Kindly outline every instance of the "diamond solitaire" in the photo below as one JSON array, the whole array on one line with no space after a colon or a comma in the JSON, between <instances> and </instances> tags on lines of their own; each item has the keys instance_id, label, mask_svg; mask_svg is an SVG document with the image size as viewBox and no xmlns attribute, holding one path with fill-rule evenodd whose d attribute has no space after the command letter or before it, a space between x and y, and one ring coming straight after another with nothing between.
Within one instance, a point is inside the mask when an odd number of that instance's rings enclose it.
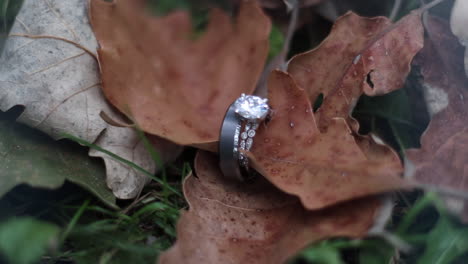
<instances>
[{"instance_id":1,"label":"diamond solitaire","mask_svg":"<svg viewBox=\"0 0 468 264\"><path fill-rule=\"evenodd\" d=\"M268 99L265 99L257 96L249 95L242 94L234 103L235 112L243 118L247 120L253 120L251 121L261 120L265 119L269 112L269 107L267 103Z\"/></svg>"}]
</instances>

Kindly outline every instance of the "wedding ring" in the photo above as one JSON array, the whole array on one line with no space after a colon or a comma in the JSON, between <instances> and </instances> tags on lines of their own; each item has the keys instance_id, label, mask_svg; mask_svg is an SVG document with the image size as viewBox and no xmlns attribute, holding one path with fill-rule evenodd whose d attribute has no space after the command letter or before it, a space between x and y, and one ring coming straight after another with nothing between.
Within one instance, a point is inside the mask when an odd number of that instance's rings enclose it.
<instances>
[{"instance_id":1,"label":"wedding ring","mask_svg":"<svg viewBox=\"0 0 468 264\"><path fill-rule=\"evenodd\" d=\"M267 117L270 112L270 108L268 105L268 99L263 98L256 96L243 94L231 104L227 111L221 128L219 144L220 166L222 172L227 178L241 180L245 180L249 171L249 162L248 158L244 153L250 150L253 144L257 129L260 123Z\"/></svg>"}]
</instances>

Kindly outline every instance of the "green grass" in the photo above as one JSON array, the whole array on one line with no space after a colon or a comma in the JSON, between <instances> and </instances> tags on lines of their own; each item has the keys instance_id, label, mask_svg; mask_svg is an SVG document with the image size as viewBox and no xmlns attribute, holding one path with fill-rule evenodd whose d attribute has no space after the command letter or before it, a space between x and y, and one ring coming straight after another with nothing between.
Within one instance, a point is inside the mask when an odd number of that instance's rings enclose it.
<instances>
[{"instance_id":1,"label":"green grass","mask_svg":"<svg viewBox=\"0 0 468 264\"><path fill-rule=\"evenodd\" d=\"M430 193L420 196L397 223L392 223L388 228L392 235L400 239L409 245L408 249L400 247L382 237L370 238L359 240L333 239L321 242L306 249L298 255L297 259L316 264L342 264L349 263L370 264L389 263L394 257L397 263L438 264L465 264L468 254L468 228L450 215L445 208L442 200L434 193ZM352 259L348 261L343 260L351 255ZM395 257L397 250L401 253Z\"/></svg>"},{"instance_id":2,"label":"green grass","mask_svg":"<svg viewBox=\"0 0 468 264\"><path fill-rule=\"evenodd\" d=\"M44 221L60 230L59 234L55 239L57 245L54 252L50 252L42 257L49 263L72 260L78 263L95 263L95 259L102 263L151 263L156 259L160 252L166 249L174 242L176 234L175 226L179 215L179 210L186 206L181 194L181 180L191 171L190 167L186 162L182 162L180 168L175 170L178 166L173 164L170 176L164 169L156 176L133 163L95 145L70 135L66 136L79 143L96 149L148 176L154 180L134 201L120 201L121 210L116 211L104 206L90 194L69 184L57 191L35 190L21 186L16 188L0 200L0 209L2 213L0 224L16 217L32 217L38 221ZM14 253L13 249L4 248L3 255L9 259ZM151 148L152 156L158 159L157 164L161 162L156 151ZM31 263L17 259L11 263ZM11 239L11 235L0 242L7 243ZM44 193L49 193L50 199L44 198ZM34 246L22 248L25 252ZM73 191L62 190L72 188ZM165 175L162 181L161 176Z\"/></svg>"},{"instance_id":3,"label":"green grass","mask_svg":"<svg viewBox=\"0 0 468 264\"><path fill-rule=\"evenodd\" d=\"M174 242L176 235L175 225L179 216L179 211L185 204L181 192L181 181L191 170L189 165L185 162L180 170L181 175L175 177L175 183L171 183L159 155L141 130L137 130L148 151L161 172L156 176L130 161L91 143L70 135L64 135L73 141L102 152L122 163L149 177L158 184L157 188L144 193L120 212L113 212L96 205L89 209L86 202L78 209L65 230L62 241L69 237L71 247L78 247L82 250L72 250L59 256L61 258L67 257L76 260L80 263L88 263L94 259L99 259L101 263L148 263L155 260L160 252L166 249ZM89 210L106 213L107 217L85 221L85 225L77 226L78 220L85 210Z\"/></svg>"},{"instance_id":4,"label":"green grass","mask_svg":"<svg viewBox=\"0 0 468 264\"><path fill-rule=\"evenodd\" d=\"M8 223L9 219L29 217L56 227L60 230L59 235L55 238L56 244L55 249L41 256L49 263L55 263L59 261L72 260L78 263L94 263L98 260L105 259L109 262L102 263L153 263L161 251L166 249L175 241L175 224L179 215L179 210L161 201L160 194L154 191L147 190L143 198L133 203L122 201L123 209L118 211L108 209L90 195L77 187L69 184L58 190L50 191L33 189L26 186L20 186L0 200L1 212L10 214L0 223ZM29 233L29 239L21 239L23 253L30 255L31 244L40 233ZM12 256L11 252L0 247L2 254L6 256ZM11 237L4 237L0 236L0 240L4 238L3 243L11 243ZM36 196L36 200L26 201ZM71 200L70 193L75 193ZM37 260L41 255L35 255ZM23 196L19 200L18 195ZM61 201L68 198L66 202Z\"/></svg>"}]
</instances>

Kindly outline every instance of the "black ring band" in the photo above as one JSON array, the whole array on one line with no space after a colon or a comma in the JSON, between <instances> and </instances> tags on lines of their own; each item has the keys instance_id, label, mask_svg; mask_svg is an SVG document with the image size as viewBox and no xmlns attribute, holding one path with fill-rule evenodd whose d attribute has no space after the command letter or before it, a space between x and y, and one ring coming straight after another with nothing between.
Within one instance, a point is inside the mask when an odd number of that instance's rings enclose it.
<instances>
[{"instance_id":1,"label":"black ring band","mask_svg":"<svg viewBox=\"0 0 468 264\"><path fill-rule=\"evenodd\" d=\"M236 132L238 137L239 135L242 122L235 112L233 102L230 106L225 116L221 129L219 142L219 146L220 168L225 177L235 180L244 180L239 164L238 160L239 160L237 146L235 140Z\"/></svg>"}]
</instances>

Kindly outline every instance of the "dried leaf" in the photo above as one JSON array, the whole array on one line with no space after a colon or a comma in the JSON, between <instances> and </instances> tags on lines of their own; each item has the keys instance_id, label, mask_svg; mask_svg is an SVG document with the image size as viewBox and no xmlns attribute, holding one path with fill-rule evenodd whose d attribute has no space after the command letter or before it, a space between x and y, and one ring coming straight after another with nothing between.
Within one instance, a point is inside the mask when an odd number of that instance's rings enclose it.
<instances>
[{"instance_id":1,"label":"dried leaf","mask_svg":"<svg viewBox=\"0 0 468 264\"><path fill-rule=\"evenodd\" d=\"M466 47L465 52L465 56L464 60L465 68L466 75L468 76L468 26L467 28L468 22L468 18L466 14L468 14L468 1L464 0L456 0L453 6L450 23L452 32L459 38L460 43Z\"/></svg>"},{"instance_id":2,"label":"dried leaf","mask_svg":"<svg viewBox=\"0 0 468 264\"><path fill-rule=\"evenodd\" d=\"M40 1L26 0L16 20L1 57L0 72L0 110L5 111L16 105L25 105L25 112L19 117L19 121L41 130L57 139L64 133L72 134L93 143L99 136L98 144L105 149L110 148L118 155L130 158L134 162L148 170L154 170L155 165L144 148L137 142L135 130L128 128L110 128L98 114L102 111L115 116L115 111L106 102L100 90L100 80L95 55L97 44L88 22L85 0L73 0L69 1L47 0ZM107 181L116 196L120 198L133 198L147 181L143 176L108 158L104 158L108 172ZM127 138L132 138L132 146L116 148L113 146L129 144ZM112 130L100 135L107 128ZM94 152L93 156L100 156Z\"/></svg>"},{"instance_id":3,"label":"dried leaf","mask_svg":"<svg viewBox=\"0 0 468 264\"><path fill-rule=\"evenodd\" d=\"M388 19L383 17L371 18L360 17L353 13L348 13L337 20L329 36L314 50L295 56L289 64L288 71L293 77L300 88L305 89L309 95L311 102L315 101L321 93L324 97L323 103L316 114L317 124L321 131L325 130L330 122L337 117L346 119L349 124L354 123L349 115L362 93L370 96L381 95L401 88L410 70L410 64L413 57L423 47L423 30L419 11L414 11L393 25ZM357 125L352 125L353 131L357 131Z\"/></svg>"},{"instance_id":4,"label":"dried leaf","mask_svg":"<svg viewBox=\"0 0 468 264\"><path fill-rule=\"evenodd\" d=\"M367 150L363 152L344 119L339 117L330 120L326 131L320 132L316 124L313 112L305 91L297 87L291 76L284 72L276 71L271 74L269 85L269 102L274 112L270 122L265 126L261 126L255 139L251 157L254 167L279 188L285 192L299 196L304 206L309 209L322 208L343 201L368 195L392 190L406 186L399 176L402 170L400 162L397 156L390 152L381 152L381 148L374 145L365 144ZM376 154L369 158L365 155L372 152Z\"/></svg>"},{"instance_id":5,"label":"dried leaf","mask_svg":"<svg viewBox=\"0 0 468 264\"><path fill-rule=\"evenodd\" d=\"M99 0L91 0L91 19L94 31L101 47L98 52L103 82L103 90L110 102L123 112L135 119L144 131L163 137L180 144L199 144L217 141L220 127L226 108L242 93L251 93L255 87L268 52L268 36L270 29L269 20L254 1L243 1L234 25L228 15L217 9L213 10L205 33L197 39L193 40L189 14L184 11L174 12L165 17L153 17L145 15L141 5L136 5L134 1L126 0L110 3Z\"/></svg>"},{"instance_id":6,"label":"dried leaf","mask_svg":"<svg viewBox=\"0 0 468 264\"><path fill-rule=\"evenodd\" d=\"M413 178L418 182L438 187L466 192L468 188L468 145L468 106L466 102L468 95L467 85L468 81L464 73L463 64L463 48L449 30L449 25L441 20L429 16L426 22L426 28L428 35L425 45L418 60L424 80L424 86L431 91L438 91L438 95L445 101L445 108L441 108L438 112L434 114L427 129L423 135L420 149L407 151L407 156L415 166L415 171ZM464 218L468 222L468 205L465 204Z\"/></svg>"},{"instance_id":7,"label":"dried leaf","mask_svg":"<svg viewBox=\"0 0 468 264\"><path fill-rule=\"evenodd\" d=\"M392 26L386 18L362 18L350 12L336 22L329 37L316 49L299 55L293 58L289 65L288 70L291 76L280 72L273 73L269 83L269 98L274 112L271 122L259 131L252 152L253 166L280 189L300 197L304 206L309 209L317 209L342 201L408 186L399 176L402 170L400 162L396 154L386 146L378 144L370 138L357 135L359 124L349 115L362 92L368 95L379 95L401 88L410 69L410 63L413 56L422 46L422 29L419 13L414 12ZM323 93L323 103L314 115L310 104ZM368 77L373 81L371 86Z\"/></svg>"},{"instance_id":8,"label":"dried leaf","mask_svg":"<svg viewBox=\"0 0 468 264\"><path fill-rule=\"evenodd\" d=\"M401 0L382 0L378 1L372 0L328 0L323 2L315 8L316 12L321 16L332 22L336 20L341 16L345 14L349 11L352 11L359 14L363 16L370 17L383 15L387 15L387 13L390 18L394 18L395 16L394 12L401 11L398 13L402 13L406 10L402 10L402 6L409 7L401 4ZM413 6L415 6L410 9L416 8L417 4L413 2ZM396 8L398 10L393 10ZM392 10L389 8L392 7Z\"/></svg>"},{"instance_id":9,"label":"dried leaf","mask_svg":"<svg viewBox=\"0 0 468 264\"><path fill-rule=\"evenodd\" d=\"M40 132L13 121L14 117L9 113L0 113L0 167L3 168L0 173L0 198L18 184L27 184L34 187L45 188L59 188L67 180L85 188L101 200L110 207L116 208L115 198L110 191L105 185L104 181L105 177L105 171L101 163L91 159L84 153L77 149L72 145L61 142L57 142Z\"/></svg>"},{"instance_id":10,"label":"dried leaf","mask_svg":"<svg viewBox=\"0 0 468 264\"><path fill-rule=\"evenodd\" d=\"M309 244L327 238L339 236L360 237L364 235L373 222L375 213L380 204L377 198L368 198L346 203L318 211L306 211L296 198L283 193L262 178L248 184L228 181L222 175L217 165L218 161L215 156L206 152L199 152L195 161L195 169L197 177L189 176L184 183L184 192L190 207L189 212L183 212L177 227L177 243L160 257L159 263L282 263Z\"/></svg>"},{"instance_id":11,"label":"dried leaf","mask_svg":"<svg viewBox=\"0 0 468 264\"><path fill-rule=\"evenodd\" d=\"M101 146L105 146L105 149L115 154L116 153L123 158L131 161L150 172L157 170L155 162L148 153L141 137L130 128L124 128L109 126L96 140L95 144ZM89 152L90 156L103 158L106 162L106 172L108 176L108 180L107 185L113 190L117 197L122 198L133 198L139 194L145 183L148 183L150 180L145 174L138 173L128 165L122 164L106 154L92 148ZM172 143L152 135L146 135L154 148L160 156L162 163L171 161L181 153L183 148ZM109 180L111 174L112 180ZM132 131L129 134L128 130Z\"/></svg>"}]
</instances>

